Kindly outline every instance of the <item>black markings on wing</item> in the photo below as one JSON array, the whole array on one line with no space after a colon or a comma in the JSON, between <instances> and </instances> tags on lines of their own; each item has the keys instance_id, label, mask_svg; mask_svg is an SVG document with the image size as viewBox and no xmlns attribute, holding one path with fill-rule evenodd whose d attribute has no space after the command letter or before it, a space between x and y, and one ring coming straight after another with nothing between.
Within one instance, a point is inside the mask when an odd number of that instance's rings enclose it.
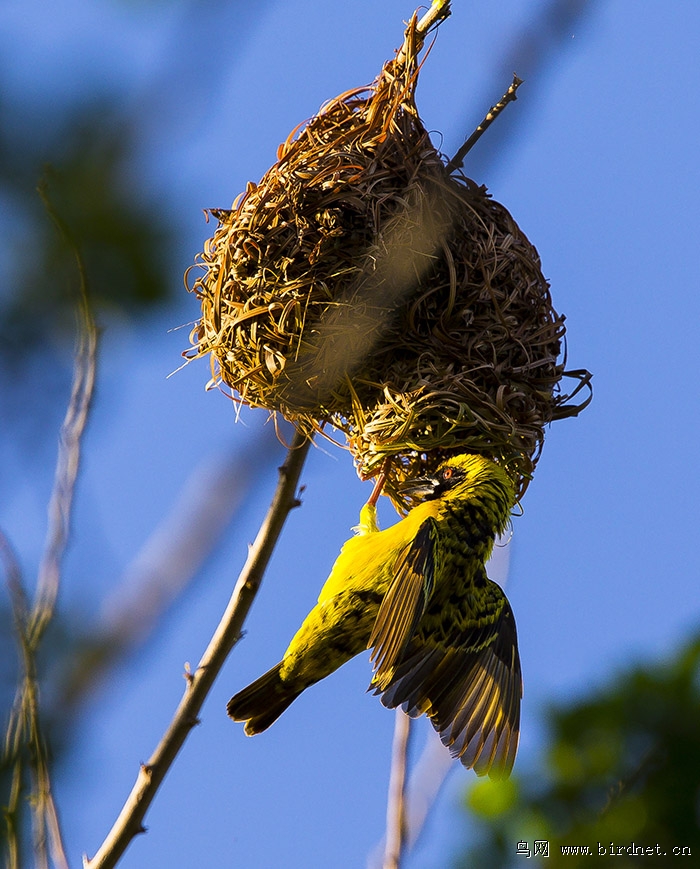
<instances>
[{"instance_id":1,"label":"black markings on wing","mask_svg":"<svg viewBox=\"0 0 700 869\"><path fill-rule=\"evenodd\" d=\"M491 625L465 631L461 643L448 647L412 643L396 667L391 680L381 696L382 703L389 708L400 706L413 718L426 711L442 741L467 768L473 768L480 775L488 774L493 778L503 778L510 774L518 746L522 681L515 624L511 608L503 595L503 606ZM378 686L374 693L381 693L383 686Z\"/></svg>"},{"instance_id":2,"label":"black markings on wing","mask_svg":"<svg viewBox=\"0 0 700 869\"><path fill-rule=\"evenodd\" d=\"M403 654L425 609L434 585L436 524L430 517L423 522L413 540L398 557L394 577L381 604L368 645L373 650L370 657L375 669L373 684L383 689L391 682L396 663Z\"/></svg>"}]
</instances>

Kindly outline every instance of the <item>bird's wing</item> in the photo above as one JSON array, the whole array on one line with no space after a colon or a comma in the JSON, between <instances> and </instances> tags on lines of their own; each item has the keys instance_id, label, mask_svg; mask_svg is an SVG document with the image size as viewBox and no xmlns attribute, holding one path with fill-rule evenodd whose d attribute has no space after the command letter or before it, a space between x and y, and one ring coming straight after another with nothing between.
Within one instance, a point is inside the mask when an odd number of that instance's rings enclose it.
<instances>
[{"instance_id":1,"label":"bird's wing","mask_svg":"<svg viewBox=\"0 0 700 869\"><path fill-rule=\"evenodd\" d=\"M522 681L514 616L505 597L495 584L488 583L497 589L502 601L496 619L467 629L456 643L431 645L419 637L406 650L381 698L382 703L391 709L401 705L406 713L414 717L424 712L428 714L442 741L461 762L481 775L488 773L493 779L510 775L518 745ZM380 685L374 693L383 691Z\"/></svg>"},{"instance_id":2,"label":"bird's wing","mask_svg":"<svg viewBox=\"0 0 700 869\"><path fill-rule=\"evenodd\" d=\"M399 554L396 561L393 578L380 606L368 644L373 650L370 657L375 669L373 684L383 689L391 682L396 663L404 652L424 611L431 594L434 582L435 562L436 522L431 518L426 518L422 523L413 539Z\"/></svg>"}]
</instances>

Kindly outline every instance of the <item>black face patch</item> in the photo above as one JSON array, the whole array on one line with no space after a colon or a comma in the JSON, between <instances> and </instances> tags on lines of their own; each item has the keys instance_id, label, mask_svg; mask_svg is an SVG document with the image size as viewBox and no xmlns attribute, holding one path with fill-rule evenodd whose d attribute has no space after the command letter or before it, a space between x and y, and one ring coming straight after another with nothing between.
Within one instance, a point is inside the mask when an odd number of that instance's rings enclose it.
<instances>
[{"instance_id":1,"label":"black face patch","mask_svg":"<svg viewBox=\"0 0 700 869\"><path fill-rule=\"evenodd\" d=\"M467 472L459 466L449 464L442 467L433 477L419 477L405 482L399 487L399 491L427 501L435 500L464 482L467 477Z\"/></svg>"},{"instance_id":2,"label":"black face patch","mask_svg":"<svg viewBox=\"0 0 700 869\"><path fill-rule=\"evenodd\" d=\"M449 465L447 465L433 478L434 486L432 494L425 500L431 500L441 497L444 493L449 491L464 481L466 474L461 468Z\"/></svg>"}]
</instances>

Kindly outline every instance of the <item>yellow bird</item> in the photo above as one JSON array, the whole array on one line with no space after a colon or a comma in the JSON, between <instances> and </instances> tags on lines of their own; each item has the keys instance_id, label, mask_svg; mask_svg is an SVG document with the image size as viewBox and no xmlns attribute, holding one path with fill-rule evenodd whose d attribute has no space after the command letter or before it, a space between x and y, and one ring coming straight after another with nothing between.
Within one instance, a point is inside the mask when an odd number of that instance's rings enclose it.
<instances>
[{"instance_id":1,"label":"yellow bird","mask_svg":"<svg viewBox=\"0 0 700 869\"><path fill-rule=\"evenodd\" d=\"M378 531L374 505L364 506L357 535L345 542L317 601L278 664L228 701L228 713L234 720L245 721L245 734L252 735L267 729L303 690L336 670L349 659L370 647L374 672L370 686L388 708L402 707L412 718L426 712L444 744L466 767L498 779L510 774L518 744L522 682L513 612L501 588L487 577L485 567L496 537L505 531L515 499L513 487L502 467L479 455L463 454L444 461L434 476L412 480L402 489L423 500L393 526Z\"/></svg>"}]
</instances>

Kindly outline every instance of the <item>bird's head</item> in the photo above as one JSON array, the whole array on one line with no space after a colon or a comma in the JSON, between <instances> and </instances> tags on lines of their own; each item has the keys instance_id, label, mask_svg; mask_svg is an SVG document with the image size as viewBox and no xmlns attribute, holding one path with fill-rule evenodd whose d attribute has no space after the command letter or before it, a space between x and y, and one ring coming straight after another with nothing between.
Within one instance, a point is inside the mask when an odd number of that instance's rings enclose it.
<instances>
[{"instance_id":1,"label":"bird's head","mask_svg":"<svg viewBox=\"0 0 700 869\"><path fill-rule=\"evenodd\" d=\"M503 468L490 459L474 454L461 454L449 458L441 463L433 475L418 478L408 481L401 486L401 492L422 500L431 500L444 497L448 499L467 497L470 491L478 492L484 484L494 484L503 489L512 504L515 499L512 483Z\"/></svg>"}]
</instances>

